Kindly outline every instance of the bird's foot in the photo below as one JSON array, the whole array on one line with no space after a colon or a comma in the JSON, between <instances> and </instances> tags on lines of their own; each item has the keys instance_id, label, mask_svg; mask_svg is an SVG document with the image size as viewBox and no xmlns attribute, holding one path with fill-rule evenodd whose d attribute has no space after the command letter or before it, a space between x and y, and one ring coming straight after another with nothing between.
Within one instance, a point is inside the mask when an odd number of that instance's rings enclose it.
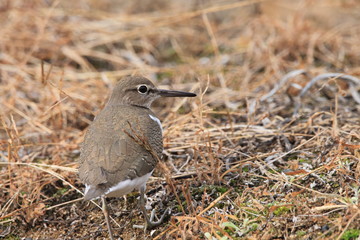
<instances>
[{"instance_id":1,"label":"bird's foot","mask_svg":"<svg viewBox=\"0 0 360 240\"><path fill-rule=\"evenodd\" d=\"M162 216L161 216L159 220L155 221L154 222L155 214L156 210L154 209L153 209L150 215L150 218L149 216L144 214L145 222L146 222L145 225L133 225L133 228L144 229L146 232L146 230L150 230L162 224L169 211L169 209L166 209Z\"/></svg>"},{"instance_id":2,"label":"bird's foot","mask_svg":"<svg viewBox=\"0 0 360 240\"><path fill-rule=\"evenodd\" d=\"M151 229L158 226L162 224L164 219L169 211L168 207L159 219L160 220L154 221L155 215L156 210L154 209L151 211L150 218L146 215L145 214L146 225L146 229L152 230Z\"/></svg>"}]
</instances>

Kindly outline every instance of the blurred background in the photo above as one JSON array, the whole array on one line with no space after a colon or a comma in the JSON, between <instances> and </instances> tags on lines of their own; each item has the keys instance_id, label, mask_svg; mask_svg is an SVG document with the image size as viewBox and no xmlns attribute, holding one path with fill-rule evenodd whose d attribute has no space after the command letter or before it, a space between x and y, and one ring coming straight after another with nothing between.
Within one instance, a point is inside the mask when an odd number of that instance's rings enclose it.
<instances>
[{"instance_id":1,"label":"blurred background","mask_svg":"<svg viewBox=\"0 0 360 240\"><path fill-rule=\"evenodd\" d=\"M171 218L160 228L150 232L132 228L132 224L141 224L143 220L137 209L137 194L131 195L126 204L121 200L111 200L116 235L125 239L151 238L160 239L275 239L279 238L296 239L355 239L359 234L359 151L359 105L356 97L359 90L360 60L360 2L356 0L257 0L240 1L220 0L139 0L127 1L102 0L55 1L47 0L0 0L0 237L7 239L33 238L72 239L103 239L107 234L100 208L91 203L80 201L82 186L76 174L79 147L87 127L104 105L115 82L127 75L142 75L152 80L157 86L199 93L197 99L157 100L153 109L163 122L165 151L164 161L148 185L149 207L162 211L171 206ZM298 95L313 77L327 73L351 74L357 81L325 78L311 86L306 94ZM300 69L298 74L286 75Z\"/></svg>"}]
</instances>

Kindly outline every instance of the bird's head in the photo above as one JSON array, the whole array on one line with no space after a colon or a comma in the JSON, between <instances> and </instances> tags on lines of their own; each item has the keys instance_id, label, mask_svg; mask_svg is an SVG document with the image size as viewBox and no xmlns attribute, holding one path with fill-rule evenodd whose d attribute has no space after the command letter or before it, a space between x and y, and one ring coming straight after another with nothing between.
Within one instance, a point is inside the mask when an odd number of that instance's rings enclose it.
<instances>
[{"instance_id":1,"label":"bird's head","mask_svg":"<svg viewBox=\"0 0 360 240\"><path fill-rule=\"evenodd\" d=\"M156 88L152 82L146 78L138 76L130 76L124 78L117 83L114 88L109 100L109 104L114 104L129 105L138 106L142 107L149 108L153 101L160 97L195 97L197 94L187 92L170 90L160 89Z\"/></svg>"}]
</instances>

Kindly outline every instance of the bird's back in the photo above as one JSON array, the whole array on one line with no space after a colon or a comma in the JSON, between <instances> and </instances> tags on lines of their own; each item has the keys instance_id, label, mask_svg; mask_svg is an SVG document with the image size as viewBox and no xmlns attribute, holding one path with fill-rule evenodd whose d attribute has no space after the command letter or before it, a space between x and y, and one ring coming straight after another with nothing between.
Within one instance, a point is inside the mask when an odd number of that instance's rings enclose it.
<instances>
[{"instance_id":1,"label":"bird's back","mask_svg":"<svg viewBox=\"0 0 360 240\"><path fill-rule=\"evenodd\" d=\"M121 195L126 194L139 184L146 182L161 155L163 147L162 140L162 130L159 122L151 110L143 107L119 105L105 107L90 126L87 132L81 149L79 173L79 177L86 184L85 199L89 199L96 198L105 194L112 197L111 192L118 187L117 194ZM120 191L119 186L124 189Z\"/></svg>"}]
</instances>

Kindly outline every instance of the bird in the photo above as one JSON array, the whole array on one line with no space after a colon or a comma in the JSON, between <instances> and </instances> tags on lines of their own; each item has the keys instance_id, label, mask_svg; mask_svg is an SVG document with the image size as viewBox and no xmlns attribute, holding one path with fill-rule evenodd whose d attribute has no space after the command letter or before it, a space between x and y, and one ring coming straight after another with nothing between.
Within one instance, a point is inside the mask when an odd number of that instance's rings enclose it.
<instances>
[{"instance_id":1,"label":"bird","mask_svg":"<svg viewBox=\"0 0 360 240\"><path fill-rule=\"evenodd\" d=\"M147 78L140 76L127 76L116 83L108 101L104 107L89 126L80 149L79 166L79 178L85 185L84 200L91 200L101 198L103 212L107 225L110 239L114 239L106 203L106 197L121 197L136 190L140 190L140 207L146 222L146 228L150 229L161 224L167 211L161 217L157 222L153 221L154 214L150 217L146 214L145 199L146 182L152 174L156 166L157 162L161 160L163 149L162 124L150 108L153 101L161 97L193 97L197 95L189 92L159 89Z\"/></svg>"}]
</instances>

